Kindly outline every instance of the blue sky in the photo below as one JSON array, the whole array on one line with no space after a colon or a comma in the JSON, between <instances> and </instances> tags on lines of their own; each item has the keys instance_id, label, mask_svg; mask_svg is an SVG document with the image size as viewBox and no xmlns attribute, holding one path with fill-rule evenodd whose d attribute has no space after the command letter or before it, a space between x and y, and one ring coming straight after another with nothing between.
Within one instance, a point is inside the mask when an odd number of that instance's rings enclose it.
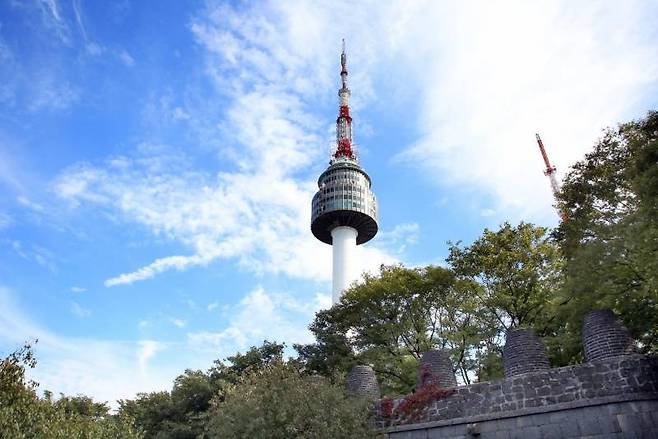
<instances>
[{"instance_id":1,"label":"blue sky","mask_svg":"<svg viewBox=\"0 0 658 439\"><path fill-rule=\"evenodd\" d=\"M362 164L371 175L380 205L380 234L360 250L362 271L397 261L412 265L444 262L448 240L470 242L486 227L521 219L548 226L557 224L549 187L533 135L540 132L560 175L589 149L605 126L641 116L656 105L658 94L658 2L598 2L407 2L160 2L35 0L0 4L0 352L7 353L29 337L38 337L36 378L54 392L83 393L108 401L170 386L172 379L186 368L208 368L212 361L268 339L292 344L312 340L306 328L314 312L330 304L330 247L315 241L310 232L310 205L317 177L327 164L337 110L340 39L347 39L355 134Z\"/></svg>"}]
</instances>

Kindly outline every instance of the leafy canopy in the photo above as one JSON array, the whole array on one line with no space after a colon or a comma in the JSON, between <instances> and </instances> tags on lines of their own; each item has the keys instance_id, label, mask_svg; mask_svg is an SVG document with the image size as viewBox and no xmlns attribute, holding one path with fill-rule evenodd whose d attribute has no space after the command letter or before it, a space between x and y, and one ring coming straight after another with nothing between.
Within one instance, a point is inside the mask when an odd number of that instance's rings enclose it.
<instances>
[{"instance_id":1,"label":"leafy canopy","mask_svg":"<svg viewBox=\"0 0 658 439\"><path fill-rule=\"evenodd\" d=\"M592 151L574 166L565 179L559 195L559 206L568 216L555 233L566 259L566 298L569 302L570 318L577 322L588 309L603 307L612 308L622 318L634 337L640 341L643 349L648 352L658 352L658 244L658 112L652 111L644 119L623 124L616 129L607 129Z\"/></svg>"}]
</instances>

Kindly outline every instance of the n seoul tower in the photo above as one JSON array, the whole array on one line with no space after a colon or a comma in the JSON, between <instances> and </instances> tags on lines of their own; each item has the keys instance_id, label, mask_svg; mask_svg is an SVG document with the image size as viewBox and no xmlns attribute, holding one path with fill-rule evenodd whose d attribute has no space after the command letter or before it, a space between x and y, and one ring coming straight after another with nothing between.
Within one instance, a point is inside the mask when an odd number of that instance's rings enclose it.
<instances>
[{"instance_id":1,"label":"n seoul tower","mask_svg":"<svg viewBox=\"0 0 658 439\"><path fill-rule=\"evenodd\" d=\"M369 176L359 164L353 144L352 129L352 120L349 109L350 90L347 85L348 75L344 39L341 57L341 77L342 87L338 90L339 102L339 112L336 124L336 147L331 157L329 166L318 178L318 192L313 196L311 230L315 237L324 243L332 245L333 254L332 297L332 304L337 303L344 291L359 275L356 269L355 252L356 246L367 242L375 236L378 230L378 208L376 198L371 189L372 182Z\"/></svg>"}]
</instances>

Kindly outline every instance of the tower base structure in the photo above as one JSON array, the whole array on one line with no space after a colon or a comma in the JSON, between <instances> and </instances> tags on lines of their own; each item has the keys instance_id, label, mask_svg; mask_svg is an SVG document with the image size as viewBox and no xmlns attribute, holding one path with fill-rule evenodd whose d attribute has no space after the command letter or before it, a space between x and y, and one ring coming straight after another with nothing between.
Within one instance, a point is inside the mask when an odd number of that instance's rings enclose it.
<instances>
[{"instance_id":1,"label":"tower base structure","mask_svg":"<svg viewBox=\"0 0 658 439\"><path fill-rule=\"evenodd\" d=\"M357 275L355 268L356 250L358 232L354 228L346 226L339 226L331 230L333 257L332 296L332 305L337 303L340 299L342 294L350 285L356 279Z\"/></svg>"}]
</instances>

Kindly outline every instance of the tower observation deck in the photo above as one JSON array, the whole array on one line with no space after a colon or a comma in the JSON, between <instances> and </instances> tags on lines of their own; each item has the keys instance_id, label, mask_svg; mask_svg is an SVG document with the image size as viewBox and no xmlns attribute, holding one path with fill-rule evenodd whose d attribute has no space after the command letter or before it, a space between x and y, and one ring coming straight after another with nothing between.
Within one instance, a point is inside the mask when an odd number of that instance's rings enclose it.
<instances>
[{"instance_id":1,"label":"tower observation deck","mask_svg":"<svg viewBox=\"0 0 658 439\"><path fill-rule=\"evenodd\" d=\"M352 120L349 109L349 98L351 93L347 85L347 72L345 48L343 43L343 50L341 54L341 78L342 86L339 90L339 113L336 123L336 147L331 157L330 165L318 178L318 191L313 198L311 228L312 232L317 239L332 246L333 257L332 294L332 304L338 302L343 292L360 274L356 272L355 255L356 245L366 243L374 237L378 230L378 208L376 198L371 189L372 183L370 177L359 164L354 148L352 137Z\"/></svg>"}]
</instances>

